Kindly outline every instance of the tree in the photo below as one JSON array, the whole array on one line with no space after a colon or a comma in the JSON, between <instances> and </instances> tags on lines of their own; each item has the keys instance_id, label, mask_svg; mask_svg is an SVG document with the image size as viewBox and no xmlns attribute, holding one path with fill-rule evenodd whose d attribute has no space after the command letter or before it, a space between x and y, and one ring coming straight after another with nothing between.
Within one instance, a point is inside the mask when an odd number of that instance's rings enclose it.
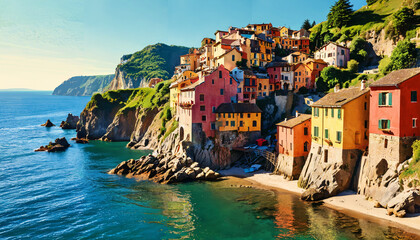
<instances>
[{"instance_id":1,"label":"tree","mask_svg":"<svg viewBox=\"0 0 420 240\"><path fill-rule=\"evenodd\" d=\"M242 59L241 61L237 61L236 64L237 67L239 68L246 69L247 67L247 59Z\"/></svg>"},{"instance_id":2,"label":"tree","mask_svg":"<svg viewBox=\"0 0 420 240\"><path fill-rule=\"evenodd\" d=\"M381 59L379 63L379 67L378 67L380 72L385 75L389 73L392 69L392 65L391 60L388 56L385 56L385 57Z\"/></svg>"},{"instance_id":3,"label":"tree","mask_svg":"<svg viewBox=\"0 0 420 240\"><path fill-rule=\"evenodd\" d=\"M277 44L274 50L274 53L276 57L284 57L290 54L290 52L288 50L280 48L278 44Z\"/></svg>"},{"instance_id":4,"label":"tree","mask_svg":"<svg viewBox=\"0 0 420 240\"><path fill-rule=\"evenodd\" d=\"M415 20L414 12L411 8L404 7L403 8L393 14L393 25L395 29L399 34L404 35L406 32L408 30L414 26Z\"/></svg>"},{"instance_id":5,"label":"tree","mask_svg":"<svg viewBox=\"0 0 420 240\"><path fill-rule=\"evenodd\" d=\"M358 71L359 63L360 62L355 61L357 60L352 59L347 63L348 67L348 70L353 73L356 73Z\"/></svg>"},{"instance_id":6,"label":"tree","mask_svg":"<svg viewBox=\"0 0 420 240\"><path fill-rule=\"evenodd\" d=\"M336 27L340 28L347 25L347 24L350 20L352 13L353 15L353 11L352 9L353 5L350 4L349 0L338 0L331 8L329 14L328 12L327 18L328 26L331 27Z\"/></svg>"},{"instance_id":7,"label":"tree","mask_svg":"<svg viewBox=\"0 0 420 240\"><path fill-rule=\"evenodd\" d=\"M417 54L415 44L409 41L409 40L399 41L396 47L393 51L391 55L391 58L392 70L397 70L411 67L415 62L417 57Z\"/></svg>"},{"instance_id":8,"label":"tree","mask_svg":"<svg viewBox=\"0 0 420 240\"><path fill-rule=\"evenodd\" d=\"M303 23L301 28L307 30L308 30L312 27L310 23L309 19L305 19Z\"/></svg>"},{"instance_id":9,"label":"tree","mask_svg":"<svg viewBox=\"0 0 420 240\"><path fill-rule=\"evenodd\" d=\"M316 24L315 20L314 22L313 20L311 27L314 27Z\"/></svg>"},{"instance_id":10,"label":"tree","mask_svg":"<svg viewBox=\"0 0 420 240\"><path fill-rule=\"evenodd\" d=\"M362 65L364 65L367 57L367 53L366 49L368 45L367 41L362 38L358 37L351 42L350 49L350 58L353 59L354 59Z\"/></svg>"}]
</instances>

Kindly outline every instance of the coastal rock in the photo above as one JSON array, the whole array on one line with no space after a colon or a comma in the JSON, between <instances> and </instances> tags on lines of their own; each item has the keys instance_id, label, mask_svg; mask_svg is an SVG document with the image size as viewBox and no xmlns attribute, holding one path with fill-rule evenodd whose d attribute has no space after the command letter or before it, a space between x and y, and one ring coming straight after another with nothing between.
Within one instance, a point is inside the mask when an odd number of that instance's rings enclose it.
<instances>
[{"instance_id":1,"label":"coastal rock","mask_svg":"<svg viewBox=\"0 0 420 240\"><path fill-rule=\"evenodd\" d=\"M47 123L45 123L40 126L50 127L55 126L49 119L45 122Z\"/></svg>"},{"instance_id":2,"label":"coastal rock","mask_svg":"<svg viewBox=\"0 0 420 240\"><path fill-rule=\"evenodd\" d=\"M62 121L60 125L60 128L65 129L76 129L77 124L79 120L79 116L72 115L70 112L67 117L66 121Z\"/></svg>"},{"instance_id":3,"label":"coastal rock","mask_svg":"<svg viewBox=\"0 0 420 240\"><path fill-rule=\"evenodd\" d=\"M301 199L307 201L316 201L324 199L330 196L330 194L326 188L324 187L318 189L312 188L307 189L301 196Z\"/></svg>"},{"instance_id":4,"label":"coastal rock","mask_svg":"<svg viewBox=\"0 0 420 240\"><path fill-rule=\"evenodd\" d=\"M65 151L70 145L67 141L65 137L61 138L58 138L54 141L56 142L51 142L47 145L46 146L42 146L38 149L35 150L36 152L41 151L54 152Z\"/></svg>"},{"instance_id":5,"label":"coastal rock","mask_svg":"<svg viewBox=\"0 0 420 240\"><path fill-rule=\"evenodd\" d=\"M418 190L409 190L399 194L388 202L387 209L388 214L392 213L397 217L404 217L406 213L413 213L420 212L420 195Z\"/></svg>"},{"instance_id":6,"label":"coastal rock","mask_svg":"<svg viewBox=\"0 0 420 240\"><path fill-rule=\"evenodd\" d=\"M77 143L84 144L89 143L89 140L84 138L72 138L71 140L76 142Z\"/></svg>"},{"instance_id":7,"label":"coastal rock","mask_svg":"<svg viewBox=\"0 0 420 240\"><path fill-rule=\"evenodd\" d=\"M174 156L169 153L167 154L161 154L156 156L152 155L144 156L136 161L132 159L121 163L116 167L108 172L110 174L114 174L132 176L150 180L159 183L167 184L199 180L215 180L219 178L220 174L215 172L207 167L203 169L201 168L188 157L184 154L180 156Z\"/></svg>"}]
</instances>

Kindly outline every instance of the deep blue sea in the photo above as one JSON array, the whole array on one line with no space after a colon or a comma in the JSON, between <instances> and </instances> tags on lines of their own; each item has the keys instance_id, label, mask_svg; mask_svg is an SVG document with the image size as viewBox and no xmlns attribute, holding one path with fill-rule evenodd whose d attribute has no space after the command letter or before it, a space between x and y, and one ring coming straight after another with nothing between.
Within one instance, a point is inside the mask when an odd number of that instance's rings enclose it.
<instances>
[{"instance_id":1,"label":"deep blue sea","mask_svg":"<svg viewBox=\"0 0 420 240\"><path fill-rule=\"evenodd\" d=\"M114 143L93 141L85 145L72 143L67 151L60 153L34 152L35 149L59 137L65 137L69 140L76 135L75 130L63 130L58 127L47 128L39 126L48 119L58 126L68 113L79 114L90 99L86 97L51 96L51 92L0 92L0 239L412 239L416 237L401 230L361 219L351 217L318 204L302 202L294 195L288 193L276 194L270 191L245 188L235 188L223 182L209 183L195 183L172 185L162 185L106 174L108 170L114 167L122 161L132 158L137 158L149 152L125 149L125 143Z\"/></svg>"}]
</instances>

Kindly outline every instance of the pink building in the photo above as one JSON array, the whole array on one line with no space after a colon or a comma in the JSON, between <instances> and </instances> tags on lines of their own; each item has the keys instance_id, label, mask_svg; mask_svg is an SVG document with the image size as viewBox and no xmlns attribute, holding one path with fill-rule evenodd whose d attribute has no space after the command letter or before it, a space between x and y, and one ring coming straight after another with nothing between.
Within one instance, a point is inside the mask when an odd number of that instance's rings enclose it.
<instances>
[{"instance_id":1,"label":"pink building","mask_svg":"<svg viewBox=\"0 0 420 240\"><path fill-rule=\"evenodd\" d=\"M230 72L222 65L215 70L210 73L210 74L200 78L200 80L182 89L181 88L180 101L179 123L180 131L180 136L182 140L197 141L201 138L200 133L202 130L206 135L208 137L215 137L216 121L216 115L214 112L220 104L225 103L236 102L239 97L238 94L238 83L230 76Z\"/></svg>"},{"instance_id":2,"label":"pink building","mask_svg":"<svg viewBox=\"0 0 420 240\"><path fill-rule=\"evenodd\" d=\"M325 61L329 65L335 66L341 68L345 68L347 67L347 63L350 59L350 52L349 48L345 47L333 42L330 42L324 45L315 52L315 59L321 59Z\"/></svg>"}]
</instances>

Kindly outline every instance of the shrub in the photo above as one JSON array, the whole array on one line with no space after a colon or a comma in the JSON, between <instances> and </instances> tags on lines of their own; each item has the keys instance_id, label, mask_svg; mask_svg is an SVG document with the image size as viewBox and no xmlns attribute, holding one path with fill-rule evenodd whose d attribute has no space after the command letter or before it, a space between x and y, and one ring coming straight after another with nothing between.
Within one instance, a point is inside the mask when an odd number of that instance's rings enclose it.
<instances>
[{"instance_id":1,"label":"shrub","mask_svg":"<svg viewBox=\"0 0 420 240\"><path fill-rule=\"evenodd\" d=\"M406 7L403 7L403 8L393 14L393 25L397 32L403 35L407 32L406 31L413 27L415 22L414 10Z\"/></svg>"},{"instance_id":2,"label":"shrub","mask_svg":"<svg viewBox=\"0 0 420 240\"><path fill-rule=\"evenodd\" d=\"M406 39L406 40L398 42L398 43L396 47L391 54L392 70L397 70L411 67L415 62L417 57L417 54L415 44Z\"/></svg>"},{"instance_id":3,"label":"shrub","mask_svg":"<svg viewBox=\"0 0 420 240\"><path fill-rule=\"evenodd\" d=\"M356 73L358 70L359 64L356 60L352 59L348 62L348 70L353 73Z\"/></svg>"},{"instance_id":4,"label":"shrub","mask_svg":"<svg viewBox=\"0 0 420 240\"><path fill-rule=\"evenodd\" d=\"M363 65L363 64L366 60L367 54L366 49L368 44L366 40L362 38L358 37L352 41L350 47L350 58L355 60Z\"/></svg>"},{"instance_id":5,"label":"shrub","mask_svg":"<svg viewBox=\"0 0 420 240\"><path fill-rule=\"evenodd\" d=\"M380 60L379 64L379 68L378 66L380 72L385 75L391 71L392 69L392 64L391 59L387 56L384 57L384 58Z\"/></svg>"}]
</instances>

